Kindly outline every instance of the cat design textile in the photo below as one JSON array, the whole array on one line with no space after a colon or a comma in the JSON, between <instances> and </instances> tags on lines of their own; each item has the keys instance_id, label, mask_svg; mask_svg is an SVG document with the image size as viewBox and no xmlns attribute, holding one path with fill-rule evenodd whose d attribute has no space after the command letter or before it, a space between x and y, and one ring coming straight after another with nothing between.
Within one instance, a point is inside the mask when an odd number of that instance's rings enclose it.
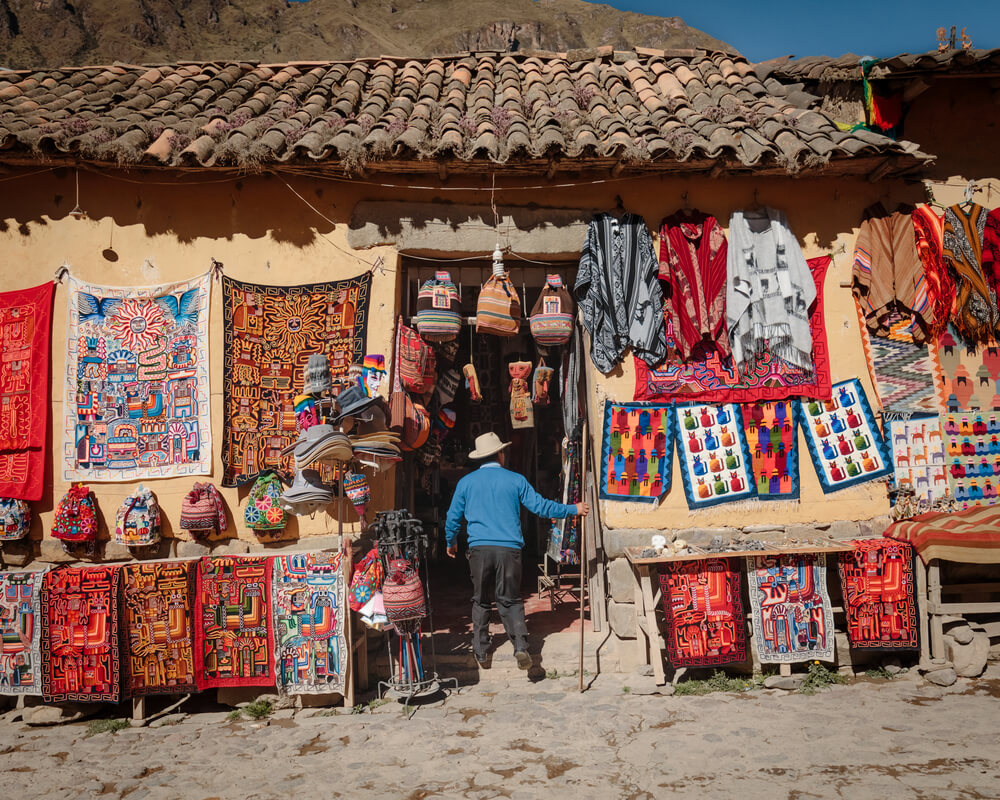
<instances>
[{"instance_id":1,"label":"cat design textile","mask_svg":"<svg viewBox=\"0 0 1000 800\"><path fill-rule=\"evenodd\" d=\"M118 702L121 697L121 660L119 651L118 614L118 595L120 571L118 566L92 566L80 568L61 568L45 574L41 594L41 608L42 694L46 702Z\"/></svg>"},{"instance_id":2,"label":"cat design textile","mask_svg":"<svg viewBox=\"0 0 1000 800\"><path fill-rule=\"evenodd\" d=\"M49 371L52 297L54 284L50 282L30 289L0 293L0 497L37 501L43 494L45 452L48 429Z\"/></svg>"},{"instance_id":3,"label":"cat design textile","mask_svg":"<svg viewBox=\"0 0 1000 800\"><path fill-rule=\"evenodd\" d=\"M690 510L705 508L719 504L752 499L757 496L750 453L744 433L739 407L733 403L718 406L704 405L677 405L674 409L675 434L686 498Z\"/></svg>"},{"instance_id":4,"label":"cat design textile","mask_svg":"<svg viewBox=\"0 0 1000 800\"><path fill-rule=\"evenodd\" d=\"M0 695L23 694L41 695L41 681L42 667L40 643L41 625L41 604L40 597L44 571L0 573Z\"/></svg>"},{"instance_id":5,"label":"cat design textile","mask_svg":"<svg viewBox=\"0 0 1000 800\"><path fill-rule=\"evenodd\" d=\"M846 619L846 630L851 647L857 649L892 650L913 650L919 647L919 624L915 592L914 549L909 543L882 538L853 541L854 551L839 553L839 569Z\"/></svg>"},{"instance_id":6,"label":"cat design textile","mask_svg":"<svg viewBox=\"0 0 1000 800\"><path fill-rule=\"evenodd\" d=\"M210 474L212 462L210 414L208 321L211 279L208 273L190 280L150 287L123 288L94 285L69 276L63 472L65 481L122 481Z\"/></svg>"},{"instance_id":7,"label":"cat design textile","mask_svg":"<svg viewBox=\"0 0 1000 800\"><path fill-rule=\"evenodd\" d=\"M892 471L892 463L887 445L876 423L860 380L855 378L834 385L833 399L823 402L816 400L797 400L797 412L800 423L804 429L808 450L824 493L834 492L852 486L888 476Z\"/></svg>"},{"instance_id":8,"label":"cat design textile","mask_svg":"<svg viewBox=\"0 0 1000 800\"><path fill-rule=\"evenodd\" d=\"M741 599L740 576L734 559L709 559L688 561L670 561L661 566L660 583L666 622L666 642L669 661L674 668L704 667L743 662L747 656L746 627L744 611Z\"/></svg>"},{"instance_id":9,"label":"cat design textile","mask_svg":"<svg viewBox=\"0 0 1000 800\"><path fill-rule=\"evenodd\" d=\"M128 563L121 567L121 609L124 691L129 696L183 693L197 691L194 658L194 617L193 613L197 561Z\"/></svg>"},{"instance_id":10,"label":"cat design textile","mask_svg":"<svg viewBox=\"0 0 1000 800\"><path fill-rule=\"evenodd\" d=\"M945 413L940 419L949 489L961 509L997 504L998 488L1000 484L1000 413L994 412Z\"/></svg>"},{"instance_id":11,"label":"cat design textile","mask_svg":"<svg viewBox=\"0 0 1000 800\"><path fill-rule=\"evenodd\" d=\"M654 502L662 495L669 491L672 477L672 458L674 429L671 419L672 406L640 403L615 403L606 400L602 453L601 499L626 500L638 502Z\"/></svg>"},{"instance_id":12,"label":"cat design textile","mask_svg":"<svg viewBox=\"0 0 1000 800\"><path fill-rule=\"evenodd\" d=\"M233 557L204 557L199 560L195 598L195 675L199 690L225 686L275 686L273 651L271 588L271 558L259 556Z\"/></svg>"},{"instance_id":13,"label":"cat design textile","mask_svg":"<svg viewBox=\"0 0 1000 800\"><path fill-rule=\"evenodd\" d=\"M760 663L797 662L816 660L831 661L834 655L834 624L832 608L826 586L826 559L823 553L770 556L747 556L747 566L754 641Z\"/></svg>"},{"instance_id":14,"label":"cat design textile","mask_svg":"<svg viewBox=\"0 0 1000 800\"><path fill-rule=\"evenodd\" d=\"M759 402L742 406L743 431L751 454L753 475L760 501L798 500L800 491L797 425L793 402L780 400Z\"/></svg>"},{"instance_id":15,"label":"cat design textile","mask_svg":"<svg viewBox=\"0 0 1000 800\"><path fill-rule=\"evenodd\" d=\"M372 274L366 273L353 279L294 286L267 286L237 281L223 275L224 349L224 426L222 456L225 471L221 485L232 488L253 481L261 472L273 470L290 482L294 465L294 454L280 452L298 438L292 399L303 393L303 372L311 354L327 354L332 377L346 376L351 363L361 363L365 349Z\"/></svg>"},{"instance_id":16,"label":"cat design textile","mask_svg":"<svg viewBox=\"0 0 1000 800\"><path fill-rule=\"evenodd\" d=\"M935 387L931 356L928 345L915 343L907 320L900 319L890 322L885 336L871 336L864 322L860 306L855 304L858 311L862 342L871 378L882 410L890 414L910 414L916 412L936 413L939 409Z\"/></svg>"},{"instance_id":17,"label":"cat design textile","mask_svg":"<svg viewBox=\"0 0 1000 800\"><path fill-rule=\"evenodd\" d=\"M717 350L697 348L688 364L670 360L654 368L635 358L636 385L633 399L638 401L665 402L670 400L719 403L785 399L798 396L828 398L831 391L830 361L823 306L823 284L831 259L828 255L808 260L816 291L816 300L810 312L810 325L813 347L813 363L808 370L799 369L768 352L750 358L745 369L741 372L722 360ZM670 321L667 326L668 349L677 348Z\"/></svg>"},{"instance_id":18,"label":"cat design textile","mask_svg":"<svg viewBox=\"0 0 1000 800\"><path fill-rule=\"evenodd\" d=\"M978 346L967 344L950 324L932 344L931 359L937 390L937 410L951 412L974 410L985 410L1000 411L1000 348L994 340Z\"/></svg>"},{"instance_id":19,"label":"cat design textile","mask_svg":"<svg viewBox=\"0 0 1000 800\"><path fill-rule=\"evenodd\" d=\"M279 687L289 694L344 692L350 656L345 633L345 623L349 617L346 605L346 590L340 551L276 556L273 563L273 585L275 652L275 670Z\"/></svg>"},{"instance_id":20,"label":"cat design textile","mask_svg":"<svg viewBox=\"0 0 1000 800\"><path fill-rule=\"evenodd\" d=\"M893 467L893 483L898 489L907 486L913 489L917 497L927 501L929 505L945 497L950 492L940 420L938 415L924 415L902 420L889 421L889 444L891 448Z\"/></svg>"}]
</instances>

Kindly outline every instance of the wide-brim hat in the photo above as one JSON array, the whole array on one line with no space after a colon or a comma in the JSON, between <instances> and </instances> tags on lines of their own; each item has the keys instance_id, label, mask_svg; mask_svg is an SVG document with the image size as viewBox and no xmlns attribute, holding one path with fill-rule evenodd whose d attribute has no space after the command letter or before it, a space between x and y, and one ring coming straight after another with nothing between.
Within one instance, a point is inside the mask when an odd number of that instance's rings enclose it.
<instances>
[{"instance_id":1,"label":"wide-brim hat","mask_svg":"<svg viewBox=\"0 0 1000 800\"><path fill-rule=\"evenodd\" d=\"M355 384L345 389L338 395L336 399L339 410L338 414L335 418L335 422L345 417L355 415L377 402L378 397L369 397L361 387Z\"/></svg>"},{"instance_id":2,"label":"wide-brim hat","mask_svg":"<svg viewBox=\"0 0 1000 800\"><path fill-rule=\"evenodd\" d=\"M510 445L510 442L502 442L498 435L493 432L488 432L477 437L475 441L475 449L469 453L469 458L474 459L483 459L496 454L500 452Z\"/></svg>"}]
</instances>

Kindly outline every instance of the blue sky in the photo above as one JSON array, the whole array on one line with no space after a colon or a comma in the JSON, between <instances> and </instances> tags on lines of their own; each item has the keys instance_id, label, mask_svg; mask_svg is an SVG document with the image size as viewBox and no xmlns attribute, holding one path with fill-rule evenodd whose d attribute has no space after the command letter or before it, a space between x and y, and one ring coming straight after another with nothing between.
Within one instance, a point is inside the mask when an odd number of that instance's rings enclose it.
<instances>
[{"instance_id":1,"label":"blue sky","mask_svg":"<svg viewBox=\"0 0 1000 800\"><path fill-rule=\"evenodd\" d=\"M936 31L938 27L966 27L975 48L1000 48L1000 0L858 0L835 3L831 0L703 0L686 3L669 3L662 0L602 0L606 4L619 9L661 16L680 16L688 24L732 45L753 62L783 55L839 55L850 52L883 58L905 52L923 52L936 49Z\"/></svg>"}]
</instances>

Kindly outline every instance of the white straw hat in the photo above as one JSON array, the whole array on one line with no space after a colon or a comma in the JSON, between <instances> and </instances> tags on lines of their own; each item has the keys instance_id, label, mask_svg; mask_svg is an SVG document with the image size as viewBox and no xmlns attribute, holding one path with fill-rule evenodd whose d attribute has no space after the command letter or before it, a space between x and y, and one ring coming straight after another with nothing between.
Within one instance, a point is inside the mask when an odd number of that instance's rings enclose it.
<instances>
[{"instance_id":1,"label":"white straw hat","mask_svg":"<svg viewBox=\"0 0 1000 800\"><path fill-rule=\"evenodd\" d=\"M469 458L474 459L482 459L496 454L508 447L510 443L503 443L494 431L478 436L475 441L475 449L469 453Z\"/></svg>"}]
</instances>

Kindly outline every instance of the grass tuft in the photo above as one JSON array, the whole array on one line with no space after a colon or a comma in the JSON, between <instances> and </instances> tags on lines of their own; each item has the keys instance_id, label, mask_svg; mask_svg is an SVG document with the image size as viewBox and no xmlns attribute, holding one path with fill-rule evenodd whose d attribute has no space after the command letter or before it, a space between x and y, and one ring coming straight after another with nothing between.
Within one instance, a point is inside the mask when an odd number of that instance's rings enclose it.
<instances>
[{"instance_id":1,"label":"grass tuft","mask_svg":"<svg viewBox=\"0 0 1000 800\"><path fill-rule=\"evenodd\" d=\"M251 719L256 720L262 720L269 716L273 710L273 705L270 701L264 700L255 700L242 709L243 713Z\"/></svg>"},{"instance_id":2,"label":"grass tuft","mask_svg":"<svg viewBox=\"0 0 1000 800\"><path fill-rule=\"evenodd\" d=\"M737 677L732 677L720 670L716 670L711 677L701 680L689 680L678 683L675 687L675 695L682 696L699 696L717 692L743 692L763 688L764 675L755 675L749 678Z\"/></svg>"},{"instance_id":3,"label":"grass tuft","mask_svg":"<svg viewBox=\"0 0 1000 800\"><path fill-rule=\"evenodd\" d=\"M131 726L127 719L122 718L120 719L100 719L92 720L87 723L87 737L105 733L114 734Z\"/></svg>"},{"instance_id":4,"label":"grass tuft","mask_svg":"<svg viewBox=\"0 0 1000 800\"><path fill-rule=\"evenodd\" d=\"M804 682L798 691L803 694L811 695L834 684L844 684L848 682L848 678L827 667L819 661L814 661L809 664Z\"/></svg>"},{"instance_id":5,"label":"grass tuft","mask_svg":"<svg viewBox=\"0 0 1000 800\"><path fill-rule=\"evenodd\" d=\"M895 676L883 667L883 666L871 667L865 671L865 676L870 679L887 680L893 680Z\"/></svg>"}]
</instances>

